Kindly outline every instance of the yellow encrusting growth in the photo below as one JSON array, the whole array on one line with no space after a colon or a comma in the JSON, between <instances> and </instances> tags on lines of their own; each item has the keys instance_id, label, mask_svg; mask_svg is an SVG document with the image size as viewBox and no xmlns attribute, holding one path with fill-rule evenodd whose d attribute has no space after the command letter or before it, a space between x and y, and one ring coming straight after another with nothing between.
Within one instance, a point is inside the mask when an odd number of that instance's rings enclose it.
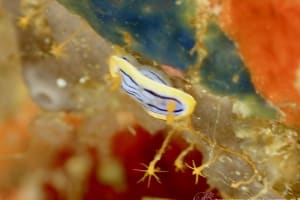
<instances>
[{"instance_id":1,"label":"yellow encrusting growth","mask_svg":"<svg viewBox=\"0 0 300 200\"><path fill-rule=\"evenodd\" d=\"M212 164L216 162L221 155L222 152L237 156L238 157L242 158L253 170L253 174L246 180L239 181L231 183L231 187L233 188L237 188L243 185L245 185L249 184L255 180L255 179L259 174L259 172L255 164L246 154L232 150L221 145L211 140L208 136L204 134L199 131L195 130L192 124L190 119L188 120L187 120L183 123L178 125L174 125L175 129L178 131L183 132L188 131L197 136L204 142L205 142L213 149L220 151L214 156L214 158L205 163L198 167L196 167L193 163L193 166L186 165L191 169L193 169L193 175L197 176L196 177L196 182L198 182L199 176L203 176L201 172L202 172L203 169L208 167Z\"/></svg>"},{"instance_id":2,"label":"yellow encrusting growth","mask_svg":"<svg viewBox=\"0 0 300 200\"><path fill-rule=\"evenodd\" d=\"M26 30L29 26L33 19L40 14L44 12L48 5L49 4L45 1L38 9L31 10L29 13L23 16L18 18L17 24L21 29Z\"/></svg>"},{"instance_id":3,"label":"yellow encrusting growth","mask_svg":"<svg viewBox=\"0 0 300 200\"><path fill-rule=\"evenodd\" d=\"M168 111L166 123L168 124L172 124L174 121L174 117L173 112L175 111L176 107L176 102L172 101L169 101L167 104L167 111Z\"/></svg>"},{"instance_id":4,"label":"yellow encrusting growth","mask_svg":"<svg viewBox=\"0 0 300 200\"><path fill-rule=\"evenodd\" d=\"M28 16L24 16L19 18L17 23L20 28L24 30L26 30L28 27L30 23L30 21L32 17L32 15L26 15Z\"/></svg>"},{"instance_id":5,"label":"yellow encrusting growth","mask_svg":"<svg viewBox=\"0 0 300 200\"><path fill-rule=\"evenodd\" d=\"M65 50L64 50L66 43L63 43L59 44L53 43L51 47L50 52L53 56L58 57L64 57L65 55Z\"/></svg>"},{"instance_id":6,"label":"yellow encrusting growth","mask_svg":"<svg viewBox=\"0 0 300 200\"><path fill-rule=\"evenodd\" d=\"M153 176L159 184L160 182L161 184L159 177L155 173L166 172L168 171L163 171L156 167L157 162L161 160L162 156L166 150L167 147L171 139L171 138L175 132L175 130L171 130L168 134L163 143L161 147L154 157L154 159L150 162L148 166L144 164L142 164L146 169L147 170L135 169L133 170L137 171L144 172L144 176L138 181L138 183L143 182L148 178L147 185L147 187L150 187L151 179Z\"/></svg>"},{"instance_id":7,"label":"yellow encrusting growth","mask_svg":"<svg viewBox=\"0 0 300 200\"><path fill-rule=\"evenodd\" d=\"M203 168L204 170L204 166L202 165L198 167L196 167L196 165L194 161L194 159L192 162L193 166L191 166L187 165L187 167L193 170L192 174L195 175L195 184L198 184L199 178L199 176L205 177L202 173Z\"/></svg>"},{"instance_id":8,"label":"yellow encrusting growth","mask_svg":"<svg viewBox=\"0 0 300 200\"><path fill-rule=\"evenodd\" d=\"M121 83L121 77L116 77L111 79L111 83L112 83L110 87L110 91L114 91L118 89L120 87Z\"/></svg>"},{"instance_id":9,"label":"yellow encrusting growth","mask_svg":"<svg viewBox=\"0 0 300 200\"><path fill-rule=\"evenodd\" d=\"M195 163L194 160L192 162L193 166L191 166L187 164L186 164L188 168L193 169L192 174L196 176L195 179L195 184L198 184L199 178L199 176L205 177L205 175L201 172L206 168L208 168L211 164L215 162L219 156L219 154L216 154L214 158L203 164L198 167L197 168Z\"/></svg>"},{"instance_id":10,"label":"yellow encrusting growth","mask_svg":"<svg viewBox=\"0 0 300 200\"><path fill-rule=\"evenodd\" d=\"M113 77L108 74L104 75L104 80L106 81L109 91L113 92L114 91L120 88L121 82L121 76Z\"/></svg>"},{"instance_id":11,"label":"yellow encrusting growth","mask_svg":"<svg viewBox=\"0 0 300 200\"><path fill-rule=\"evenodd\" d=\"M58 58L63 57L67 56L66 55L65 50L66 45L72 41L81 31L82 33L83 28L87 25L84 24L73 33L64 41L60 43L53 43L51 46L51 48L49 52L54 56Z\"/></svg>"},{"instance_id":12,"label":"yellow encrusting growth","mask_svg":"<svg viewBox=\"0 0 300 200\"><path fill-rule=\"evenodd\" d=\"M176 171L184 171L185 166L184 161L184 159L188 154L189 153L194 149L194 143L191 143L187 148L182 151L176 159L174 163L175 167L176 167Z\"/></svg>"}]
</instances>

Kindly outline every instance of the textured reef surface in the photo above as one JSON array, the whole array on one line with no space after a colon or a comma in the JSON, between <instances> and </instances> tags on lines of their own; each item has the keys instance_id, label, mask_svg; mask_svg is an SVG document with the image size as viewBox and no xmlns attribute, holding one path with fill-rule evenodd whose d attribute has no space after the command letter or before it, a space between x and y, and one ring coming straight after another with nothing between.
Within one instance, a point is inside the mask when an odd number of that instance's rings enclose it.
<instances>
[{"instance_id":1,"label":"textured reef surface","mask_svg":"<svg viewBox=\"0 0 300 200\"><path fill-rule=\"evenodd\" d=\"M81 200L102 199L106 200L197 199L295 199L300 197L300 149L298 108L299 90L297 67L299 31L298 20L300 5L297 0L282 1L274 0L255 1L251 0L92 0L0 0L0 49L0 184L0 200ZM154 105L159 105L165 118L159 118L149 114L148 110L128 95L124 88L125 82L131 86L126 88L141 95L147 89L153 93L141 97ZM187 95L197 104L184 104L193 111L179 120L174 118L172 105L160 99L184 100ZM124 60L115 66L109 62L113 56ZM116 75L123 70L129 76L113 76L111 72L112 66ZM147 78L156 80L155 88Z\"/></svg>"},{"instance_id":2,"label":"textured reef surface","mask_svg":"<svg viewBox=\"0 0 300 200\"><path fill-rule=\"evenodd\" d=\"M205 86L213 92L223 95L232 95L239 98L248 100L257 107L264 108L265 112L259 113L265 117L274 117L275 112L271 108L267 106L256 92L251 82L249 73L238 53L233 41L228 38L221 30L218 24L211 22L207 25L197 29L197 17L198 7L203 5L198 5L197 1L179 1L171 0L159 1L153 0L141 1L137 0L127 1L112 1L106 0L102 1L94 0L83 1L63 0L58 0L62 3L86 19L91 26L103 37L107 39L114 44L119 45L133 51L137 52L146 58L162 64L166 64L185 71L194 68L198 69L199 76L201 84ZM207 52L201 52L201 48L197 46L201 41ZM198 31L205 31L204 38L198 38ZM207 53L202 64L198 62Z\"/></svg>"}]
</instances>

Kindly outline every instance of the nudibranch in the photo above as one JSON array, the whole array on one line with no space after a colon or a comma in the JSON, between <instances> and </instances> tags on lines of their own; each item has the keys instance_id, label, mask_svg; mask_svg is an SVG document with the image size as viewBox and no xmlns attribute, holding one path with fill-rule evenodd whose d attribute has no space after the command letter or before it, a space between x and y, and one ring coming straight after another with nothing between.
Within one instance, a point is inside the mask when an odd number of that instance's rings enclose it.
<instances>
[{"instance_id":1,"label":"nudibranch","mask_svg":"<svg viewBox=\"0 0 300 200\"><path fill-rule=\"evenodd\" d=\"M129 95L136 101L142 105L147 113L152 116L156 118L169 121L171 118L176 120L184 118L191 115L193 113L196 103L196 102L192 96L182 91L171 86L170 82L168 81L161 75L154 70L147 68L140 67L142 68L138 69L135 65L137 64L126 57L114 55L110 57L109 64L109 68L112 78L116 80L120 80L120 84L123 90Z\"/></svg>"}]
</instances>

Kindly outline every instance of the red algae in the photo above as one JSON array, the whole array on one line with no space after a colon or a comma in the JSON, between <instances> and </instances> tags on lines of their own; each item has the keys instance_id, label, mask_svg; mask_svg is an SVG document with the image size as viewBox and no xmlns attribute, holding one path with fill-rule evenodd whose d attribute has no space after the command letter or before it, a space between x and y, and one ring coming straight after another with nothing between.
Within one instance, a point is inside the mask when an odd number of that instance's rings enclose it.
<instances>
[{"instance_id":1,"label":"red algae","mask_svg":"<svg viewBox=\"0 0 300 200\"><path fill-rule=\"evenodd\" d=\"M44 177L39 186L43 195L44 199L54 200L73 199L71 193L81 194L77 198L85 200L103 199L108 200L139 200L144 197L169 198L180 200L192 199L200 193L201 194L210 189L204 177L200 177L198 184L195 184L195 178L187 166L183 171L176 171L173 163L176 158L188 145L179 135L175 135L170 142L166 151L162 158L158 163L158 167L169 172L158 174L161 180L161 184L154 181L151 182L151 186L148 188L146 183L136 183L143 174L133 170L139 168L141 163L148 163L153 157L163 141L167 133L166 131L162 130L153 135L138 125L134 125L130 131L126 129L115 133L111 140L111 144L110 149L112 158L119 160L119 163L124 170L125 178L123 179L125 187L121 189L116 186L103 182L99 177L99 167L106 161L99 152L97 147L85 144L78 145L68 145L58 148L49 161L48 167L46 167ZM84 156L90 163L87 170L79 180L82 193L77 191L76 186L76 178L69 172L68 163L75 158L81 157ZM193 150L185 157L184 162L191 166L193 161L198 165L202 162L202 155L198 150ZM8 198L22 199L22 189L8 194ZM61 175L64 181L57 185L53 178ZM209 192L215 198L219 197L217 190ZM134 130L135 136L131 131Z\"/></svg>"},{"instance_id":2,"label":"red algae","mask_svg":"<svg viewBox=\"0 0 300 200\"><path fill-rule=\"evenodd\" d=\"M174 161L181 151L189 145L178 136L174 136L169 145L167 150L160 161L157 163L161 170L169 171L165 173L158 173L162 184L160 184L153 180L150 187L148 189L145 183L136 183L141 178L142 173L133 170L141 167L141 163L147 163L153 159L153 157L163 141L166 133L165 131L160 131L153 135L151 135L142 128L138 126L135 126L136 135L132 135L129 131L122 131L116 134L114 137L112 145L113 154L119 159L124 166L126 172L127 186L127 190L124 194L124 199L140 199L144 196L167 198L173 198L177 200L193 199L194 196L199 192L203 192L209 189L208 185L205 178L201 177L199 183L195 185L195 178L192 174L190 169L186 168L184 172L176 172L174 164ZM190 165L193 160L198 164L200 164L202 159L201 152L194 150L187 155L184 161Z\"/></svg>"},{"instance_id":3,"label":"red algae","mask_svg":"<svg viewBox=\"0 0 300 200\"><path fill-rule=\"evenodd\" d=\"M223 28L236 43L243 58L251 74L252 80L258 92L280 109L285 113L285 121L287 124L300 127L300 106L299 68L300 48L299 44L300 40L300 28L298 23L300 20L300 2L296 0L283 1L281 0L266 0L262 1L242 0L224 0L221 22Z\"/></svg>"}]
</instances>

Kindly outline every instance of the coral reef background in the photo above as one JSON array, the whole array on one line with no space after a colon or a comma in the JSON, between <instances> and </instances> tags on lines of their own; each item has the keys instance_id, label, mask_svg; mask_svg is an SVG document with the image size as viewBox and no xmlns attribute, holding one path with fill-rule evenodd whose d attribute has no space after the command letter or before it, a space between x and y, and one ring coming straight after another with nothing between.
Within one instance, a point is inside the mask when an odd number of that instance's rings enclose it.
<instances>
[{"instance_id":1,"label":"coral reef background","mask_svg":"<svg viewBox=\"0 0 300 200\"><path fill-rule=\"evenodd\" d=\"M299 33L297 22L300 5L295 1L285 1L267 0L263 3L248 0L240 1L231 0L215 1L198 0L178 1L110 1L90 0L82 1L62 0L58 2L50 0L1 0L0 8L0 198L5 200L78 199L195 199L200 194L211 194L214 198L295 199L300 197L300 182L298 84L298 51L297 42ZM145 63L151 63L163 72L157 65L169 65L182 71L188 83L169 75L170 81L195 97L197 104L195 111L187 123L169 125L148 115L140 106L121 91L110 92L107 81L108 67L107 58L120 48ZM168 172L158 173L160 184L153 178L148 188L147 181L137 183L143 175L141 163L148 164L154 159L170 134L171 130L176 130L157 164L159 170Z\"/></svg>"}]
</instances>

